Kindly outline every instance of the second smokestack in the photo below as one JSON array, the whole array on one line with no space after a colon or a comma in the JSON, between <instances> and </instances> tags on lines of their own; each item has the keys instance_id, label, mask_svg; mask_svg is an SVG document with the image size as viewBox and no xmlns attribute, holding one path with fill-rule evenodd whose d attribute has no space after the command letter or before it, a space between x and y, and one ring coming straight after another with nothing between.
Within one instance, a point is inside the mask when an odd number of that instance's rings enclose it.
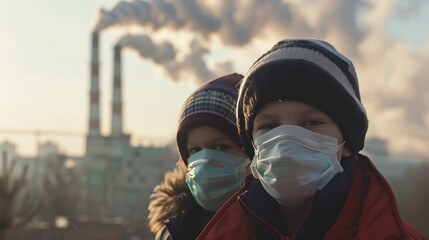
<instances>
[{"instance_id":1,"label":"second smokestack","mask_svg":"<svg viewBox=\"0 0 429 240\"><path fill-rule=\"evenodd\" d=\"M113 95L112 102L111 135L114 137L118 137L123 136L122 115L122 85L121 62L121 45L114 45L114 61L113 84Z\"/></svg>"}]
</instances>

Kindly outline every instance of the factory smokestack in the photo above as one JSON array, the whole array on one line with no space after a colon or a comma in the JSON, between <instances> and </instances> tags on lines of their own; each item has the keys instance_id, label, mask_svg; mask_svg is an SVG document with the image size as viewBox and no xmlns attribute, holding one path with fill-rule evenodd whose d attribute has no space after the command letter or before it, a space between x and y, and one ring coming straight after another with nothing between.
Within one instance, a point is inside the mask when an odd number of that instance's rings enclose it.
<instances>
[{"instance_id":1,"label":"factory smokestack","mask_svg":"<svg viewBox=\"0 0 429 240\"><path fill-rule=\"evenodd\" d=\"M95 31L92 34L92 44L91 63L90 80L91 78L90 93L90 103L89 124L89 136L91 137L100 136L100 102L99 79L99 33Z\"/></svg>"},{"instance_id":2,"label":"factory smokestack","mask_svg":"<svg viewBox=\"0 0 429 240\"><path fill-rule=\"evenodd\" d=\"M111 133L112 137L116 137L123 136L122 117L122 91L121 60L121 45L114 45L114 56L113 89L112 108L111 129Z\"/></svg>"}]
</instances>

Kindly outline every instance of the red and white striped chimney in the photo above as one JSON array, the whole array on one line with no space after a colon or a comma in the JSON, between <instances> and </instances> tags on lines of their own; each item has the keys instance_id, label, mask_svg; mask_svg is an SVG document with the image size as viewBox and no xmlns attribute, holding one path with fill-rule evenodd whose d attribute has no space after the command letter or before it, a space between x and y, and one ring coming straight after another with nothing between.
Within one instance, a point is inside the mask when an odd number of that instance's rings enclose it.
<instances>
[{"instance_id":1,"label":"red and white striped chimney","mask_svg":"<svg viewBox=\"0 0 429 240\"><path fill-rule=\"evenodd\" d=\"M92 34L92 46L91 65L91 69L90 76L91 80L90 91L90 102L89 125L89 136L100 136L100 101L99 78L99 33L95 31Z\"/></svg>"},{"instance_id":2,"label":"red and white striped chimney","mask_svg":"<svg viewBox=\"0 0 429 240\"><path fill-rule=\"evenodd\" d=\"M112 137L116 137L123 136L122 115L122 91L121 60L121 45L114 45L114 55L113 90L112 106L111 129L111 133Z\"/></svg>"}]
</instances>

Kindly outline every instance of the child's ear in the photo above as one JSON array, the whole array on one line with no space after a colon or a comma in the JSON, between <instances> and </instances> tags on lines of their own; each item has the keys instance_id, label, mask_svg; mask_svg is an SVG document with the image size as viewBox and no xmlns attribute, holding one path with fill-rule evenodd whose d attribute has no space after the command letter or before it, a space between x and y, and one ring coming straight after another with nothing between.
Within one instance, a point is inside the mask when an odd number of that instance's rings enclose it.
<instances>
[{"instance_id":1,"label":"child's ear","mask_svg":"<svg viewBox=\"0 0 429 240\"><path fill-rule=\"evenodd\" d=\"M342 157L347 157L351 156L352 152L351 151L347 145L344 145L342 148Z\"/></svg>"}]
</instances>

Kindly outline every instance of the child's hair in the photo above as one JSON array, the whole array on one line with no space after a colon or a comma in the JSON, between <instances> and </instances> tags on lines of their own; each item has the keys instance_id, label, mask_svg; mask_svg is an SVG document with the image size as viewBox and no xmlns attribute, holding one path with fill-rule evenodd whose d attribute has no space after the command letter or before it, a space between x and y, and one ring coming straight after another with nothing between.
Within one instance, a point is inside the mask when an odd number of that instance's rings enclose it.
<instances>
[{"instance_id":1,"label":"child's hair","mask_svg":"<svg viewBox=\"0 0 429 240\"><path fill-rule=\"evenodd\" d=\"M244 149L250 158L254 155L253 148L251 143L252 139L253 122L261 107L266 103L279 100L291 100L302 101L315 107L322 111L332 118L339 127L345 139L347 145L354 154L360 151L363 147L368 124L366 113L360 99L358 80L352 62L339 53L335 48L328 43L320 40L308 39L292 39L281 41L254 63L242 81L239 95L237 111L237 123Z\"/></svg>"}]
</instances>

